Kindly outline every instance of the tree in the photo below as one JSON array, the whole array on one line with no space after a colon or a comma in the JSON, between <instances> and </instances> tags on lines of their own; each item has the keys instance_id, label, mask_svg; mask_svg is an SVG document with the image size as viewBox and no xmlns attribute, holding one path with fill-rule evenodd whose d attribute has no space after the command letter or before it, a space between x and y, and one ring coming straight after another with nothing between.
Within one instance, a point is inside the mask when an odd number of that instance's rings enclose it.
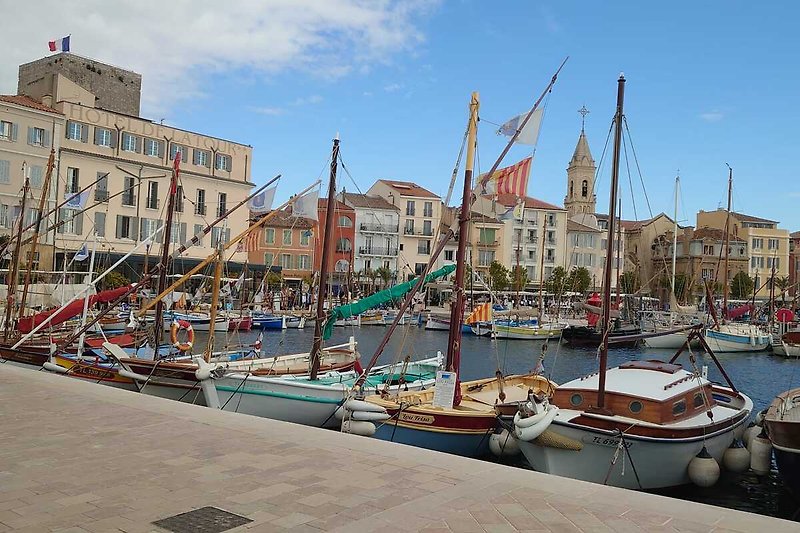
<instances>
[{"instance_id":1,"label":"tree","mask_svg":"<svg viewBox=\"0 0 800 533\"><path fill-rule=\"evenodd\" d=\"M784 307L786 303L786 293L790 285L789 276L785 276L783 277L779 277L775 279L775 284L776 288L780 291L781 300Z\"/></svg>"},{"instance_id":2,"label":"tree","mask_svg":"<svg viewBox=\"0 0 800 533\"><path fill-rule=\"evenodd\" d=\"M563 292L567 275L566 271L563 267L559 266L553 269L550 276L546 282L545 287L548 292L559 294Z\"/></svg>"},{"instance_id":3,"label":"tree","mask_svg":"<svg viewBox=\"0 0 800 533\"><path fill-rule=\"evenodd\" d=\"M566 290L583 293L588 289L591 283L591 277L589 271L584 267L578 267L572 269L565 282L566 286Z\"/></svg>"},{"instance_id":4,"label":"tree","mask_svg":"<svg viewBox=\"0 0 800 533\"><path fill-rule=\"evenodd\" d=\"M527 276L527 271L524 267L520 266L515 266L512 270L511 279L512 289L516 291L523 291L526 286L528 281Z\"/></svg>"},{"instance_id":5,"label":"tree","mask_svg":"<svg viewBox=\"0 0 800 533\"><path fill-rule=\"evenodd\" d=\"M638 277L635 272L623 272L620 276L619 280L620 286L620 292L627 294L631 294L636 292L640 289L640 285Z\"/></svg>"},{"instance_id":6,"label":"tree","mask_svg":"<svg viewBox=\"0 0 800 533\"><path fill-rule=\"evenodd\" d=\"M745 271L739 271L733 278L731 282L730 291L731 297L735 299L747 299L752 294L754 287L754 281Z\"/></svg>"},{"instance_id":7,"label":"tree","mask_svg":"<svg viewBox=\"0 0 800 533\"><path fill-rule=\"evenodd\" d=\"M503 265L497 261L492 261L489 268L489 277L491 288L496 291L501 291L506 289L509 285L509 270Z\"/></svg>"},{"instance_id":8,"label":"tree","mask_svg":"<svg viewBox=\"0 0 800 533\"><path fill-rule=\"evenodd\" d=\"M675 291L676 300L687 294L687 290L689 279L685 273L677 273L675 276ZM667 289L671 288L671 277L665 276L660 279L660 287Z\"/></svg>"},{"instance_id":9,"label":"tree","mask_svg":"<svg viewBox=\"0 0 800 533\"><path fill-rule=\"evenodd\" d=\"M130 284L130 280L126 277L120 273L116 271L112 271L101 280L102 285L104 290L120 288Z\"/></svg>"},{"instance_id":10,"label":"tree","mask_svg":"<svg viewBox=\"0 0 800 533\"><path fill-rule=\"evenodd\" d=\"M268 290L273 290L280 289L282 282L282 278L281 274L274 272L269 272L267 275L266 285Z\"/></svg>"},{"instance_id":11,"label":"tree","mask_svg":"<svg viewBox=\"0 0 800 533\"><path fill-rule=\"evenodd\" d=\"M383 266L375 270L375 275L382 280L382 288L385 289L388 287L389 283L393 277L393 272L388 268Z\"/></svg>"}]
</instances>

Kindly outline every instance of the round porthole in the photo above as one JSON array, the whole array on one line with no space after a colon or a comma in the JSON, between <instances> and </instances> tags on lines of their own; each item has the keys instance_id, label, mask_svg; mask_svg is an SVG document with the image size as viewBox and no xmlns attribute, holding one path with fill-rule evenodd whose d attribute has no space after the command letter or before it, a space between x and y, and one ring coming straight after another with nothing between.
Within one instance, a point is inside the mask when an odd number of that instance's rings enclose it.
<instances>
[{"instance_id":1,"label":"round porthole","mask_svg":"<svg viewBox=\"0 0 800 533\"><path fill-rule=\"evenodd\" d=\"M637 400L635 400L631 402L630 401L629 408L631 412L636 414L640 413L643 409L643 403Z\"/></svg>"},{"instance_id":2,"label":"round porthole","mask_svg":"<svg viewBox=\"0 0 800 533\"><path fill-rule=\"evenodd\" d=\"M581 405L583 401L582 395L578 393L571 395L570 402L571 404L576 407Z\"/></svg>"}]
</instances>

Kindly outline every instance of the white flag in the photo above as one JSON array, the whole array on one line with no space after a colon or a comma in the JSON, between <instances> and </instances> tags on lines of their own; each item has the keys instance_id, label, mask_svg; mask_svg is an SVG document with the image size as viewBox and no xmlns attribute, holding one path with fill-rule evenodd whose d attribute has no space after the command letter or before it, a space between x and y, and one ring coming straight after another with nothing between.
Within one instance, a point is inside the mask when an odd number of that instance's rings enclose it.
<instances>
[{"instance_id":1,"label":"white flag","mask_svg":"<svg viewBox=\"0 0 800 533\"><path fill-rule=\"evenodd\" d=\"M255 214L262 214L268 212L272 209L272 205L275 193L277 187L271 187L252 197L248 202L248 207L251 212Z\"/></svg>"},{"instance_id":2,"label":"white flag","mask_svg":"<svg viewBox=\"0 0 800 533\"><path fill-rule=\"evenodd\" d=\"M75 261L82 261L86 260L89 256L88 248L86 244L83 244L82 246L72 259Z\"/></svg>"},{"instance_id":3,"label":"white flag","mask_svg":"<svg viewBox=\"0 0 800 533\"><path fill-rule=\"evenodd\" d=\"M83 209L88 199L89 195L89 191L87 190L80 194L76 193L65 193L65 197L66 203L62 204L64 208L75 209Z\"/></svg>"},{"instance_id":4,"label":"white flag","mask_svg":"<svg viewBox=\"0 0 800 533\"><path fill-rule=\"evenodd\" d=\"M306 194L303 196L296 199L293 206L292 216L305 218L317 221L318 219L318 207L319 191L315 190Z\"/></svg>"},{"instance_id":5,"label":"white flag","mask_svg":"<svg viewBox=\"0 0 800 533\"><path fill-rule=\"evenodd\" d=\"M537 108L533 113L515 141L516 144L536 145L537 143L542 117L542 108ZM500 127L497 133L510 137L514 135L519 128L528 113L524 113L509 120Z\"/></svg>"},{"instance_id":6,"label":"white flag","mask_svg":"<svg viewBox=\"0 0 800 533\"><path fill-rule=\"evenodd\" d=\"M235 289L239 292L244 284L245 278L245 276L244 271L243 271L239 278L236 280L235 285Z\"/></svg>"}]
</instances>

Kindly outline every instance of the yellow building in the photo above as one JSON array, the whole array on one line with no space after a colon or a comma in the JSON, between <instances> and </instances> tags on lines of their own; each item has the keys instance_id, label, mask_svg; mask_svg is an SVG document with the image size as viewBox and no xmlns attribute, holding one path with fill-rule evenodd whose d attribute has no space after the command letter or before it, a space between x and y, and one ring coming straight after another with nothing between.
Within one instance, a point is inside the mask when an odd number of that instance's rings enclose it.
<instances>
[{"instance_id":1,"label":"yellow building","mask_svg":"<svg viewBox=\"0 0 800 533\"><path fill-rule=\"evenodd\" d=\"M734 236L741 238L747 243L749 255L749 273L757 290L756 297L767 298L770 294L769 280L774 266L776 278L789 277L789 231L777 228L779 222L735 212L730 212L730 233ZM724 229L727 215L727 211L723 209L707 212L701 210L697 215L697 228L706 227Z\"/></svg>"},{"instance_id":2,"label":"yellow building","mask_svg":"<svg viewBox=\"0 0 800 533\"><path fill-rule=\"evenodd\" d=\"M172 243L185 244L208 223L245 198L253 186L251 173L252 147L239 143L165 125L137 116L141 78L138 74L71 54L56 54L20 67L18 92L55 109L55 116L62 116L63 124L53 136L59 143L57 177L52 200L58 201L105 176L89 189L88 206L96 206L80 215L76 210L62 209L58 219L64 222L55 236L55 269L60 269L64 256L68 258L96 233L99 251L108 255L108 261L121 257L161 226L166 215L171 173L176 153L181 152L181 169L172 228ZM242 206L174 264L177 271L188 268L210 254L219 240L225 241L247 227L248 211ZM143 248L127 262L127 274L140 273L146 252ZM161 245L157 244L149 252L151 265L154 255L160 253ZM247 260L244 252L233 256L234 262Z\"/></svg>"}]
</instances>

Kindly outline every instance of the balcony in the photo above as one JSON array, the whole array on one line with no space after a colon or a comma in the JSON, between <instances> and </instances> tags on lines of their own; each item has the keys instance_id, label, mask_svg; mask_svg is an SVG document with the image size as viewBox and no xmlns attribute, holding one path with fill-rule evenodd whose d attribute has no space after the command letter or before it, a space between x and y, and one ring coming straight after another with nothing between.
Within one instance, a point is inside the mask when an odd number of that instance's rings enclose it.
<instances>
[{"instance_id":1,"label":"balcony","mask_svg":"<svg viewBox=\"0 0 800 533\"><path fill-rule=\"evenodd\" d=\"M404 230L404 235L414 236L427 237L433 237L433 229L428 230L422 229L424 230L415 230L414 228L410 228L406 227Z\"/></svg>"},{"instance_id":2,"label":"balcony","mask_svg":"<svg viewBox=\"0 0 800 533\"><path fill-rule=\"evenodd\" d=\"M205 216L206 214L206 205L203 203L197 203L195 206L195 214Z\"/></svg>"},{"instance_id":3,"label":"balcony","mask_svg":"<svg viewBox=\"0 0 800 533\"><path fill-rule=\"evenodd\" d=\"M478 241L477 244L478 247L495 247L499 246L499 241L490 241L492 242L486 241Z\"/></svg>"},{"instance_id":4,"label":"balcony","mask_svg":"<svg viewBox=\"0 0 800 533\"><path fill-rule=\"evenodd\" d=\"M107 202L109 197L109 194L107 190L99 189L95 189L95 201L98 202Z\"/></svg>"},{"instance_id":5,"label":"balcony","mask_svg":"<svg viewBox=\"0 0 800 533\"><path fill-rule=\"evenodd\" d=\"M545 257L544 262L546 264L554 264L555 260L555 258L553 257Z\"/></svg>"},{"instance_id":6,"label":"balcony","mask_svg":"<svg viewBox=\"0 0 800 533\"><path fill-rule=\"evenodd\" d=\"M393 257L398 255L398 249L395 247L388 247L369 246L365 247L359 247L359 255L364 256L374 256Z\"/></svg>"},{"instance_id":7,"label":"balcony","mask_svg":"<svg viewBox=\"0 0 800 533\"><path fill-rule=\"evenodd\" d=\"M136 197L134 194L130 193L126 193L122 195L122 197L121 202L123 206L135 207L136 205Z\"/></svg>"},{"instance_id":8,"label":"balcony","mask_svg":"<svg viewBox=\"0 0 800 533\"><path fill-rule=\"evenodd\" d=\"M512 243L515 244L537 244L538 242L538 237L534 236L535 237L527 236L526 236L521 239L516 236L512 238Z\"/></svg>"},{"instance_id":9,"label":"balcony","mask_svg":"<svg viewBox=\"0 0 800 533\"><path fill-rule=\"evenodd\" d=\"M368 224L363 223L359 225L362 232L383 233L395 233L395 234L399 232L399 225Z\"/></svg>"},{"instance_id":10,"label":"balcony","mask_svg":"<svg viewBox=\"0 0 800 533\"><path fill-rule=\"evenodd\" d=\"M547 239L546 244L549 245L556 245L557 243L558 242L554 239Z\"/></svg>"}]
</instances>

